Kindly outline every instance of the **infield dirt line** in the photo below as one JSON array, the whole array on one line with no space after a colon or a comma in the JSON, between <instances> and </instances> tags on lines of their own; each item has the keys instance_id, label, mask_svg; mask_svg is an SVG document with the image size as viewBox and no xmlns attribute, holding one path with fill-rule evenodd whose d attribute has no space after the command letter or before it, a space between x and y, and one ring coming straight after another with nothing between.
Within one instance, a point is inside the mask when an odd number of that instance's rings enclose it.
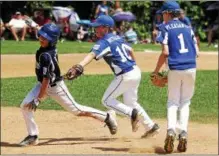
<instances>
[{"instance_id":1,"label":"infield dirt line","mask_svg":"<svg viewBox=\"0 0 219 156\"><path fill-rule=\"evenodd\" d=\"M34 70L35 62L35 55L29 55L2 55L1 58L1 76L2 78L13 77L20 77L35 76ZM135 54L138 66L139 66L143 73L144 72L152 72L155 67L159 54L158 52L152 53L151 51L150 53L146 52L144 53L136 52ZM212 54L206 55L205 53L201 53L199 58L197 60L197 69L200 70L217 70L218 68L218 57L215 55L210 55ZM62 73L63 73L67 72L70 67L75 64L81 61L86 55L87 54L63 54L59 55L59 60L60 66ZM85 69L85 74L111 74L112 72L108 65L105 63L103 59L99 61L92 61Z\"/></svg>"}]
</instances>

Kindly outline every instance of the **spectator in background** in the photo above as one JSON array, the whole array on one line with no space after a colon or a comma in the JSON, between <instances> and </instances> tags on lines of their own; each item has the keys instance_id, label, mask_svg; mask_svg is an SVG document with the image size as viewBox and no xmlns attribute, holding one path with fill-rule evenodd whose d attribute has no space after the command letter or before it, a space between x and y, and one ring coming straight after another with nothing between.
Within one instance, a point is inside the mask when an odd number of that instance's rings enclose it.
<instances>
[{"instance_id":1,"label":"spectator in background","mask_svg":"<svg viewBox=\"0 0 219 156\"><path fill-rule=\"evenodd\" d=\"M125 30L125 21L121 21L119 22L115 22L115 26L116 24L115 28L117 35L118 35L123 38L126 36L124 36Z\"/></svg>"},{"instance_id":2,"label":"spectator in background","mask_svg":"<svg viewBox=\"0 0 219 156\"><path fill-rule=\"evenodd\" d=\"M159 25L162 24L163 20L162 19L162 14L161 10L157 10L159 11L156 11L155 19L153 23L152 39L152 43L156 44L156 38L158 34Z\"/></svg>"},{"instance_id":3,"label":"spectator in background","mask_svg":"<svg viewBox=\"0 0 219 156\"><path fill-rule=\"evenodd\" d=\"M186 15L183 9L180 9L179 20L185 24L192 28L192 25L190 20ZM197 42L198 47L200 48L200 40L198 35L196 31L194 30L193 30L195 33L195 35Z\"/></svg>"},{"instance_id":4,"label":"spectator in background","mask_svg":"<svg viewBox=\"0 0 219 156\"><path fill-rule=\"evenodd\" d=\"M107 1L105 0L103 1L102 2L102 3L97 6L96 9L95 14L95 18L99 17L101 15L108 15L109 7L107 5Z\"/></svg>"},{"instance_id":5,"label":"spectator in background","mask_svg":"<svg viewBox=\"0 0 219 156\"><path fill-rule=\"evenodd\" d=\"M208 29L207 39L208 41L208 45L209 47L212 43L213 38L217 37L218 39L219 31L219 16L217 16L217 17L213 24L212 23ZM215 46L218 47L218 45Z\"/></svg>"},{"instance_id":6,"label":"spectator in background","mask_svg":"<svg viewBox=\"0 0 219 156\"><path fill-rule=\"evenodd\" d=\"M44 24L51 23L52 21L50 17L49 18L49 14L44 14L46 13L42 10L38 10L34 12L34 13L33 21L37 24L38 24L39 28L43 26ZM38 34L37 36L38 29L35 27L31 28L29 28L29 33L35 32L34 33L34 34L37 40L38 38Z\"/></svg>"},{"instance_id":7,"label":"spectator in background","mask_svg":"<svg viewBox=\"0 0 219 156\"><path fill-rule=\"evenodd\" d=\"M137 33L134 31L132 26L130 25L128 25L128 29L125 33L124 35L126 40L127 40L128 43L137 44L138 42Z\"/></svg>"},{"instance_id":8,"label":"spectator in background","mask_svg":"<svg viewBox=\"0 0 219 156\"><path fill-rule=\"evenodd\" d=\"M26 34L27 26L21 14L22 13L17 11L15 14L14 18L12 18L6 26L7 26L7 27L11 32L13 36L16 41L19 41L18 34L19 33L21 33L21 41L24 41L25 39Z\"/></svg>"},{"instance_id":9,"label":"spectator in background","mask_svg":"<svg viewBox=\"0 0 219 156\"><path fill-rule=\"evenodd\" d=\"M180 13L179 20L185 24L191 27L192 27L190 19L186 16L184 10L182 9L180 9Z\"/></svg>"},{"instance_id":10,"label":"spectator in background","mask_svg":"<svg viewBox=\"0 0 219 156\"><path fill-rule=\"evenodd\" d=\"M1 18L0 19L0 36L1 40L4 40L4 37L2 37L5 30L5 27L3 22Z\"/></svg>"},{"instance_id":11,"label":"spectator in background","mask_svg":"<svg viewBox=\"0 0 219 156\"><path fill-rule=\"evenodd\" d=\"M44 11L35 11L34 14L34 18L33 19L39 26L40 27L44 25L44 24L51 23L51 19L48 14L47 17L44 13Z\"/></svg>"},{"instance_id":12,"label":"spectator in background","mask_svg":"<svg viewBox=\"0 0 219 156\"><path fill-rule=\"evenodd\" d=\"M86 37L87 34L88 36L88 31L86 27L80 26L77 34L77 38L79 42L83 41Z\"/></svg>"}]
</instances>

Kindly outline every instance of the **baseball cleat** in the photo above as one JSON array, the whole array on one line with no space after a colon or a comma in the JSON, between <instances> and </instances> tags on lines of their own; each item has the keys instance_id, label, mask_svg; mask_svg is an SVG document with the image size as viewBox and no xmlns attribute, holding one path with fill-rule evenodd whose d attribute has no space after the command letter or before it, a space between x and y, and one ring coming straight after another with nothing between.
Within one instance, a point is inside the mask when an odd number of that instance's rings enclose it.
<instances>
[{"instance_id":1,"label":"baseball cleat","mask_svg":"<svg viewBox=\"0 0 219 156\"><path fill-rule=\"evenodd\" d=\"M37 145L39 141L38 142L38 137L39 136L35 135L34 136L28 135L24 140L19 143L19 145L23 147L33 145Z\"/></svg>"},{"instance_id":2,"label":"baseball cleat","mask_svg":"<svg viewBox=\"0 0 219 156\"><path fill-rule=\"evenodd\" d=\"M179 143L177 149L179 152L186 152L187 148L187 132L186 131L182 131L179 135Z\"/></svg>"},{"instance_id":3,"label":"baseball cleat","mask_svg":"<svg viewBox=\"0 0 219 156\"><path fill-rule=\"evenodd\" d=\"M138 130L139 124L139 115L140 115L137 109L134 108L132 111L131 119L132 131L135 132Z\"/></svg>"},{"instance_id":4,"label":"baseball cleat","mask_svg":"<svg viewBox=\"0 0 219 156\"><path fill-rule=\"evenodd\" d=\"M176 134L175 133L173 130L174 129L170 129L167 131L167 135L165 141L164 150L168 153L172 153L174 149L174 142Z\"/></svg>"},{"instance_id":5,"label":"baseball cleat","mask_svg":"<svg viewBox=\"0 0 219 156\"><path fill-rule=\"evenodd\" d=\"M141 138L145 138L152 137L158 134L160 130L160 126L159 128L158 124L155 123L153 127L148 131L144 133L141 137Z\"/></svg>"},{"instance_id":6,"label":"baseball cleat","mask_svg":"<svg viewBox=\"0 0 219 156\"><path fill-rule=\"evenodd\" d=\"M107 116L104 122L105 122L110 131L111 134L113 135L117 133L117 123L115 117L113 120L113 115L109 113L107 113Z\"/></svg>"}]
</instances>

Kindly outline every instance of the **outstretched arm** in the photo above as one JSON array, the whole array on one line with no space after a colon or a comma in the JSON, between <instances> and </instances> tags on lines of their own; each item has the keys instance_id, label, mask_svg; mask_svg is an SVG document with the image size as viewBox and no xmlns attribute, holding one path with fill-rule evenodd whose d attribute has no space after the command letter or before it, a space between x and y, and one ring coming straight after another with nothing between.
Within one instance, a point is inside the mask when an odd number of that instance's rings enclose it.
<instances>
[{"instance_id":1,"label":"outstretched arm","mask_svg":"<svg viewBox=\"0 0 219 156\"><path fill-rule=\"evenodd\" d=\"M81 62L77 64L72 66L64 76L64 78L69 80L73 80L82 75L84 71L84 67L90 63L95 57L96 56L94 52L90 52Z\"/></svg>"},{"instance_id":2,"label":"outstretched arm","mask_svg":"<svg viewBox=\"0 0 219 156\"><path fill-rule=\"evenodd\" d=\"M94 58L95 58L96 54L94 52L90 52L79 64L83 67L84 67L90 63L90 61L91 63Z\"/></svg>"}]
</instances>

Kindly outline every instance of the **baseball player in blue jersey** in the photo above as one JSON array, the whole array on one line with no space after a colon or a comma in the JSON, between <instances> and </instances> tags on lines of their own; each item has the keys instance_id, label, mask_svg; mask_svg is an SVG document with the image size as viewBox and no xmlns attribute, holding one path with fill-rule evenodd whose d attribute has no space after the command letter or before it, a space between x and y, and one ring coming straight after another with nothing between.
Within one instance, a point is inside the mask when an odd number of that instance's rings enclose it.
<instances>
[{"instance_id":1,"label":"baseball player in blue jersey","mask_svg":"<svg viewBox=\"0 0 219 156\"><path fill-rule=\"evenodd\" d=\"M83 116L92 117L106 123L111 133L111 134L115 134L117 130L117 124L114 116L108 113L92 108L78 104L71 95L66 86L61 75L61 74L58 62L58 56L56 46L60 33L59 29L56 25L52 24L45 24L38 32L40 47L36 53L36 65L35 70L38 81L36 85L27 95L23 101L20 106L27 127L28 135L19 145L22 146L34 145L38 144L38 138L39 132L38 127L34 119L34 112L41 101L47 96L51 97L53 99L68 111L73 114L79 116Z\"/></svg>"},{"instance_id":2,"label":"baseball player in blue jersey","mask_svg":"<svg viewBox=\"0 0 219 156\"><path fill-rule=\"evenodd\" d=\"M175 17L178 17L180 7L178 3L173 1L168 1L163 4L162 8L163 18L167 22L163 27L161 35L159 35L157 39L162 45L162 52L158 60L154 73L157 74L167 58L168 60L169 71L168 74L168 90L167 113L167 121L168 119L167 128L167 136L166 136L164 148L167 153L171 153L174 148L174 141L176 134L176 128L178 122L180 131L179 134L179 143L177 148L179 152L185 152L187 148L187 132L189 116L189 106L194 93L196 72L196 56L198 52L198 49L194 35L194 34L191 28L180 21ZM177 111L179 111L179 119L177 122Z\"/></svg>"},{"instance_id":3,"label":"baseball player in blue jersey","mask_svg":"<svg viewBox=\"0 0 219 156\"><path fill-rule=\"evenodd\" d=\"M185 17L185 13L183 9L180 9L180 13L179 20L185 24L191 27L192 27L190 19L186 16Z\"/></svg>"},{"instance_id":4,"label":"baseball player in blue jersey","mask_svg":"<svg viewBox=\"0 0 219 156\"><path fill-rule=\"evenodd\" d=\"M114 27L114 21L111 17L106 15L103 15L98 17L94 23L91 23L91 26L95 28L96 35L99 40L96 43L92 48L90 53L78 64L84 67L88 64L94 59L99 60L103 58L110 67L114 73L115 77L103 95L102 102L105 107L127 117L131 118L132 131L134 132L137 131L139 121L141 121L145 128L145 132L142 137L144 138L155 135L159 132L159 126L153 122L145 111L142 107L137 101L138 86L139 86L141 78L141 72L136 64L133 52L133 50L121 37L110 32L110 28ZM123 95L123 102L116 99L121 95Z\"/></svg>"}]
</instances>

